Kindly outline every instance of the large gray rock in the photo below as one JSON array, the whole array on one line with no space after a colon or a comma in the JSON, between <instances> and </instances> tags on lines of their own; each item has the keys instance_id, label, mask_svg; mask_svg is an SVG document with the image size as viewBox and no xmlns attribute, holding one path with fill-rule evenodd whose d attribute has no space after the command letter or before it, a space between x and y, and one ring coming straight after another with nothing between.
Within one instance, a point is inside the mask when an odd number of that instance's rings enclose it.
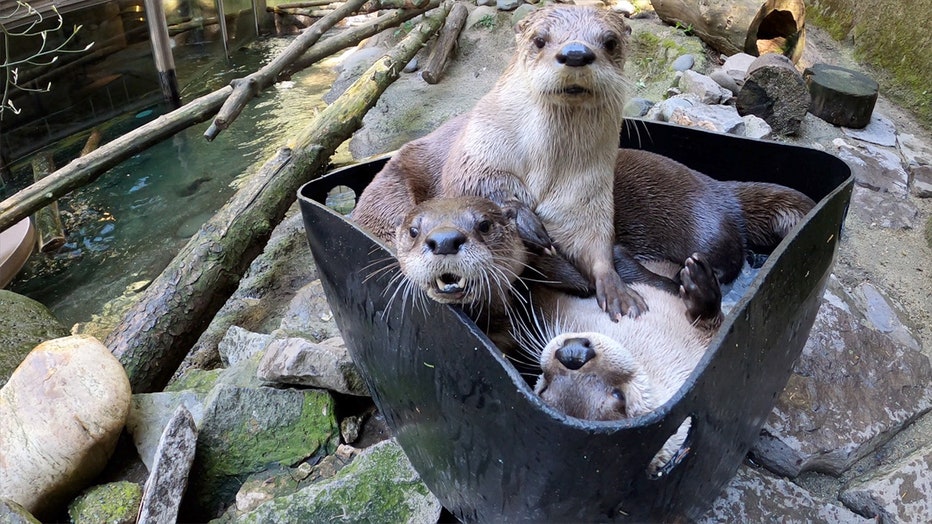
<instances>
[{"instance_id":1,"label":"large gray rock","mask_svg":"<svg viewBox=\"0 0 932 524\"><path fill-rule=\"evenodd\" d=\"M651 107L645 118L652 120L669 121L675 110L680 109L685 110L694 107L703 105L697 96L693 94L679 94L666 99Z\"/></svg>"},{"instance_id":2,"label":"large gray rock","mask_svg":"<svg viewBox=\"0 0 932 524\"><path fill-rule=\"evenodd\" d=\"M224 337L218 345L218 349L222 363L226 367L234 365L255 355L264 350L271 340L271 336L266 334L254 333L238 326L231 326Z\"/></svg>"},{"instance_id":3,"label":"large gray rock","mask_svg":"<svg viewBox=\"0 0 932 524\"><path fill-rule=\"evenodd\" d=\"M840 498L846 505L863 514L879 518L881 522L908 522L923 523L932 522L932 455L932 446L918 450L900 462L876 473L869 478L854 483L841 492Z\"/></svg>"},{"instance_id":4,"label":"large gray rock","mask_svg":"<svg viewBox=\"0 0 932 524\"><path fill-rule=\"evenodd\" d=\"M300 289L290 302L280 324L280 328L271 334L278 336L294 336L306 338L310 340L320 341L340 335L321 284L320 280L314 280Z\"/></svg>"},{"instance_id":5,"label":"large gray rock","mask_svg":"<svg viewBox=\"0 0 932 524\"><path fill-rule=\"evenodd\" d=\"M0 388L4 385L11 374L33 348L46 340L67 336L69 332L51 313L44 305L27 297L5 290L0 290L0 346Z\"/></svg>"},{"instance_id":6,"label":"large gray rock","mask_svg":"<svg viewBox=\"0 0 932 524\"><path fill-rule=\"evenodd\" d=\"M695 127L716 132L743 135L745 130L745 122L733 106L719 105L699 105L691 107L674 109L668 121L672 123L684 126Z\"/></svg>"},{"instance_id":7,"label":"large gray rock","mask_svg":"<svg viewBox=\"0 0 932 524\"><path fill-rule=\"evenodd\" d=\"M234 499L236 493L247 476L272 464L291 465L309 457L326 455L336 448L339 437L338 428L334 415L333 399L328 392L317 390L281 390L263 387L249 388L221 385L212 392L212 400L206 408L198 439L196 458L192 468L182 520L202 520L218 516Z\"/></svg>"},{"instance_id":8,"label":"large gray rock","mask_svg":"<svg viewBox=\"0 0 932 524\"><path fill-rule=\"evenodd\" d=\"M726 101L732 97L732 92L722 87L713 79L707 76L692 70L685 70L679 80L679 87L683 93L695 94L703 104L718 104Z\"/></svg>"},{"instance_id":9,"label":"large gray rock","mask_svg":"<svg viewBox=\"0 0 932 524\"><path fill-rule=\"evenodd\" d=\"M131 395L129 380L122 366L106 347L93 337L81 335L48 340L34 348L0 391L0 497L15 501L39 517L53 514L103 470L114 449L127 417Z\"/></svg>"},{"instance_id":10,"label":"large gray rock","mask_svg":"<svg viewBox=\"0 0 932 524\"><path fill-rule=\"evenodd\" d=\"M932 165L932 142L925 138L921 138L909 133L901 133L897 135L897 145L907 164L908 165Z\"/></svg>"},{"instance_id":11,"label":"large gray rock","mask_svg":"<svg viewBox=\"0 0 932 524\"><path fill-rule=\"evenodd\" d=\"M0 522L7 524L41 524L41 522L32 515L24 508L15 502L0 498Z\"/></svg>"},{"instance_id":12,"label":"large gray rock","mask_svg":"<svg viewBox=\"0 0 932 524\"><path fill-rule=\"evenodd\" d=\"M393 439L375 445L367 449L331 479L311 485L292 495L274 499L259 506L253 511L235 518L234 522L271 524L299 522L328 522L332 521L414 523L435 524L442 508L437 498L428 490L412 467L398 444Z\"/></svg>"},{"instance_id":13,"label":"large gray rock","mask_svg":"<svg viewBox=\"0 0 932 524\"><path fill-rule=\"evenodd\" d=\"M875 113L872 116L868 125L860 129L846 128L842 128L845 135L856 139L886 147L893 147L897 145L896 131L893 123L889 120Z\"/></svg>"},{"instance_id":14,"label":"large gray rock","mask_svg":"<svg viewBox=\"0 0 932 524\"><path fill-rule=\"evenodd\" d=\"M911 201L894 196L886 192L880 192L861 187L855 186L852 194L850 211L866 224L887 229L912 229L918 226L919 216L919 210Z\"/></svg>"},{"instance_id":15,"label":"large gray rock","mask_svg":"<svg viewBox=\"0 0 932 524\"><path fill-rule=\"evenodd\" d=\"M335 337L318 344L299 338L276 339L270 343L259 366L257 374L260 379L271 382L295 385L303 385L326 389L352 395L368 396L369 392L360 374L340 337Z\"/></svg>"},{"instance_id":16,"label":"large gray rock","mask_svg":"<svg viewBox=\"0 0 932 524\"><path fill-rule=\"evenodd\" d=\"M921 166L916 165L910 168L912 181L911 192L914 196L921 198L932 198L932 166L925 165Z\"/></svg>"},{"instance_id":17,"label":"large gray rock","mask_svg":"<svg viewBox=\"0 0 932 524\"><path fill-rule=\"evenodd\" d=\"M748 522L770 522L779 514L779 522L857 523L870 521L841 506L815 498L812 494L789 481L743 465L709 510L697 523L702 524Z\"/></svg>"},{"instance_id":18,"label":"large gray rock","mask_svg":"<svg viewBox=\"0 0 932 524\"><path fill-rule=\"evenodd\" d=\"M114 524L135 524L142 496L142 486L133 482L121 481L92 487L76 499L69 505L68 514L73 524L97 524L101 523Z\"/></svg>"},{"instance_id":19,"label":"large gray rock","mask_svg":"<svg viewBox=\"0 0 932 524\"><path fill-rule=\"evenodd\" d=\"M151 472L155 466L156 453L163 433L179 407L183 407L190 414L197 427L202 423L204 411L204 401L208 393L189 390L184 391L137 394L133 396L130 413L127 419L126 427L132 437L137 450L143 462Z\"/></svg>"},{"instance_id":20,"label":"large gray rock","mask_svg":"<svg viewBox=\"0 0 932 524\"><path fill-rule=\"evenodd\" d=\"M812 331L787 385L762 430L762 434L752 451L759 462L778 474L794 477L805 471L813 470L838 476L857 460L881 445L905 425L932 407L932 368L926 356L892 340L889 336L868 327L865 320L852 305L853 300L834 282L826 292Z\"/></svg>"},{"instance_id":21,"label":"large gray rock","mask_svg":"<svg viewBox=\"0 0 932 524\"><path fill-rule=\"evenodd\" d=\"M908 179L908 174L903 167L899 157L895 152L866 144L858 147L839 139L834 142L839 147L838 156L847 163L851 170L857 184L863 187L877 191L887 192L897 197L903 198L907 195Z\"/></svg>"}]
</instances>

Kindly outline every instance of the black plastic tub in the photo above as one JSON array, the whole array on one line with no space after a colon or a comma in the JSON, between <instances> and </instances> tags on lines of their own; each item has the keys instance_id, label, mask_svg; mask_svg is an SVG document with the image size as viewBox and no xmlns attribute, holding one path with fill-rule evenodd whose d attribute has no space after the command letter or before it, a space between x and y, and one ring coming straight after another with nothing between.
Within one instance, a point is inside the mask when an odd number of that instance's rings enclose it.
<instances>
[{"instance_id":1,"label":"black plastic tub","mask_svg":"<svg viewBox=\"0 0 932 524\"><path fill-rule=\"evenodd\" d=\"M377 404L421 478L455 516L464 521L653 521L700 517L738 469L785 384L809 334L835 255L853 184L848 167L834 156L812 149L745 139L663 124L637 122L637 133L623 133L621 147L641 148L663 154L719 179L775 182L801 190L819 203L800 226L773 252L748 291L731 312L709 350L683 388L665 405L644 417L616 422L592 422L569 418L543 404L482 332L457 308L431 303L417 309L385 292L390 275L374 271L391 256L383 245L322 204L331 187L347 185L359 194L384 163L385 158L338 170L303 186L298 195L310 246L338 326ZM658 479L645 473L654 454L687 417L692 420L687 452L680 463Z\"/></svg>"}]
</instances>

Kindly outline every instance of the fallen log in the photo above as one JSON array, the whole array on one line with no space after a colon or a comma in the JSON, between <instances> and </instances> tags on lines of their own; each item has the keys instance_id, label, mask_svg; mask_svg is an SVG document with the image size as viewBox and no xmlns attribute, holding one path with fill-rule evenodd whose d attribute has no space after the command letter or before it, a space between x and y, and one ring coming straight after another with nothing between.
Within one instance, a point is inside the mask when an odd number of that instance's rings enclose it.
<instances>
[{"instance_id":1,"label":"fallen log","mask_svg":"<svg viewBox=\"0 0 932 524\"><path fill-rule=\"evenodd\" d=\"M279 75L281 79L286 79L297 72L306 68L323 58L343 49L356 45L364 39L372 36L388 28L396 26L440 5L441 0L430 0L422 9L399 9L379 16L371 21L344 31L340 34L320 41L310 49L300 58L284 69Z\"/></svg>"},{"instance_id":2,"label":"fallen log","mask_svg":"<svg viewBox=\"0 0 932 524\"><path fill-rule=\"evenodd\" d=\"M363 116L421 47L441 26L450 9L450 4L445 4L428 16L397 45L376 62L334 102L323 110L315 119L247 181L228 203L204 225L146 290L138 302L127 312L119 326L107 336L106 344L126 368L134 393L161 390L214 314L234 290L238 281L295 199L298 186L323 173L334 150L361 125Z\"/></svg>"},{"instance_id":3,"label":"fallen log","mask_svg":"<svg viewBox=\"0 0 932 524\"><path fill-rule=\"evenodd\" d=\"M56 250L66 243L65 234L57 201L53 202L35 212L34 219L36 233L37 247L40 252L48 253ZM33 171L34 180L38 181L43 179L55 170L53 157L51 152L42 152L33 157L31 163Z\"/></svg>"},{"instance_id":4,"label":"fallen log","mask_svg":"<svg viewBox=\"0 0 932 524\"><path fill-rule=\"evenodd\" d=\"M366 0L350 0L339 8L315 23L292 42L269 63L257 71L243 78L232 80L233 92L226 100L204 135L207 140L211 141L230 125L235 118L242 112L248 102L264 89L277 81L278 75L284 67L297 59L319 40L322 35L349 14L363 5Z\"/></svg>"},{"instance_id":5,"label":"fallen log","mask_svg":"<svg viewBox=\"0 0 932 524\"><path fill-rule=\"evenodd\" d=\"M420 9L426 7L430 0L370 0L361 8L367 12L390 9ZM266 7L266 11L281 14L301 14L294 10L319 7L325 7L329 9L335 9L344 3L331 0L312 0L312 1L282 4L275 6Z\"/></svg>"},{"instance_id":6,"label":"fallen log","mask_svg":"<svg viewBox=\"0 0 932 524\"><path fill-rule=\"evenodd\" d=\"M448 59L456 45L458 37L464 26L468 15L468 11L464 4L458 3L453 8L438 36L433 48L421 73L422 78L429 84L437 84L441 78Z\"/></svg>"},{"instance_id":7,"label":"fallen log","mask_svg":"<svg viewBox=\"0 0 932 524\"><path fill-rule=\"evenodd\" d=\"M742 52L757 56L771 52L787 55L795 64L801 56L805 46L805 2L801 0L728 0L720 2L710 2L703 0L652 0L651 4L657 14L664 22L694 33L713 48L728 55Z\"/></svg>"}]
</instances>

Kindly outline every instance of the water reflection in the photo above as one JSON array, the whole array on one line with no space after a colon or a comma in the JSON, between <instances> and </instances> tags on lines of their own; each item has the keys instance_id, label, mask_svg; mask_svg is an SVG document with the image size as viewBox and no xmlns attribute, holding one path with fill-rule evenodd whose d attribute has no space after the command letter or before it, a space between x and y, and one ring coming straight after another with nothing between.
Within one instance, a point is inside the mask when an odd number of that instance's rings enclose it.
<instances>
[{"instance_id":1,"label":"water reflection","mask_svg":"<svg viewBox=\"0 0 932 524\"><path fill-rule=\"evenodd\" d=\"M106 173L95 183L60 200L67 237L65 247L50 255L35 254L9 289L43 302L65 325L88 320L106 301L121 295L129 284L156 277L196 230L233 195L239 183L286 141L287 137L309 123L324 104L320 98L334 79L329 67L319 66L294 76L292 88L268 89L245 110L231 127L210 143L201 136L209 123L203 123L130 158ZM233 77L247 75L275 56L292 39L268 38L253 43L237 57L231 71L204 71L202 79L220 79L203 85L221 87ZM127 120L150 120L158 116L156 108L121 117L125 128ZM119 119L108 123L107 141L123 133ZM28 166L22 166L19 178L27 175Z\"/></svg>"}]
</instances>

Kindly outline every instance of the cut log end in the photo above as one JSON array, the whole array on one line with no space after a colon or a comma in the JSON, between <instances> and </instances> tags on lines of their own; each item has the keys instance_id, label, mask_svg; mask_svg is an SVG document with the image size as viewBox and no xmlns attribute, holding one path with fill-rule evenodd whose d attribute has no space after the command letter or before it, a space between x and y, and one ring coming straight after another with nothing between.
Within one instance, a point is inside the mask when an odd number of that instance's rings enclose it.
<instances>
[{"instance_id":1,"label":"cut log end","mask_svg":"<svg viewBox=\"0 0 932 524\"><path fill-rule=\"evenodd\" d=\"M869 123L878 95L879 86L876 81L861 73L836 66L825 64L816 64L805 70L803 75L808 86L812 100L809 111L816 116L832 124L852 128L863 128Z\"/></svg>"}]
</instances>

